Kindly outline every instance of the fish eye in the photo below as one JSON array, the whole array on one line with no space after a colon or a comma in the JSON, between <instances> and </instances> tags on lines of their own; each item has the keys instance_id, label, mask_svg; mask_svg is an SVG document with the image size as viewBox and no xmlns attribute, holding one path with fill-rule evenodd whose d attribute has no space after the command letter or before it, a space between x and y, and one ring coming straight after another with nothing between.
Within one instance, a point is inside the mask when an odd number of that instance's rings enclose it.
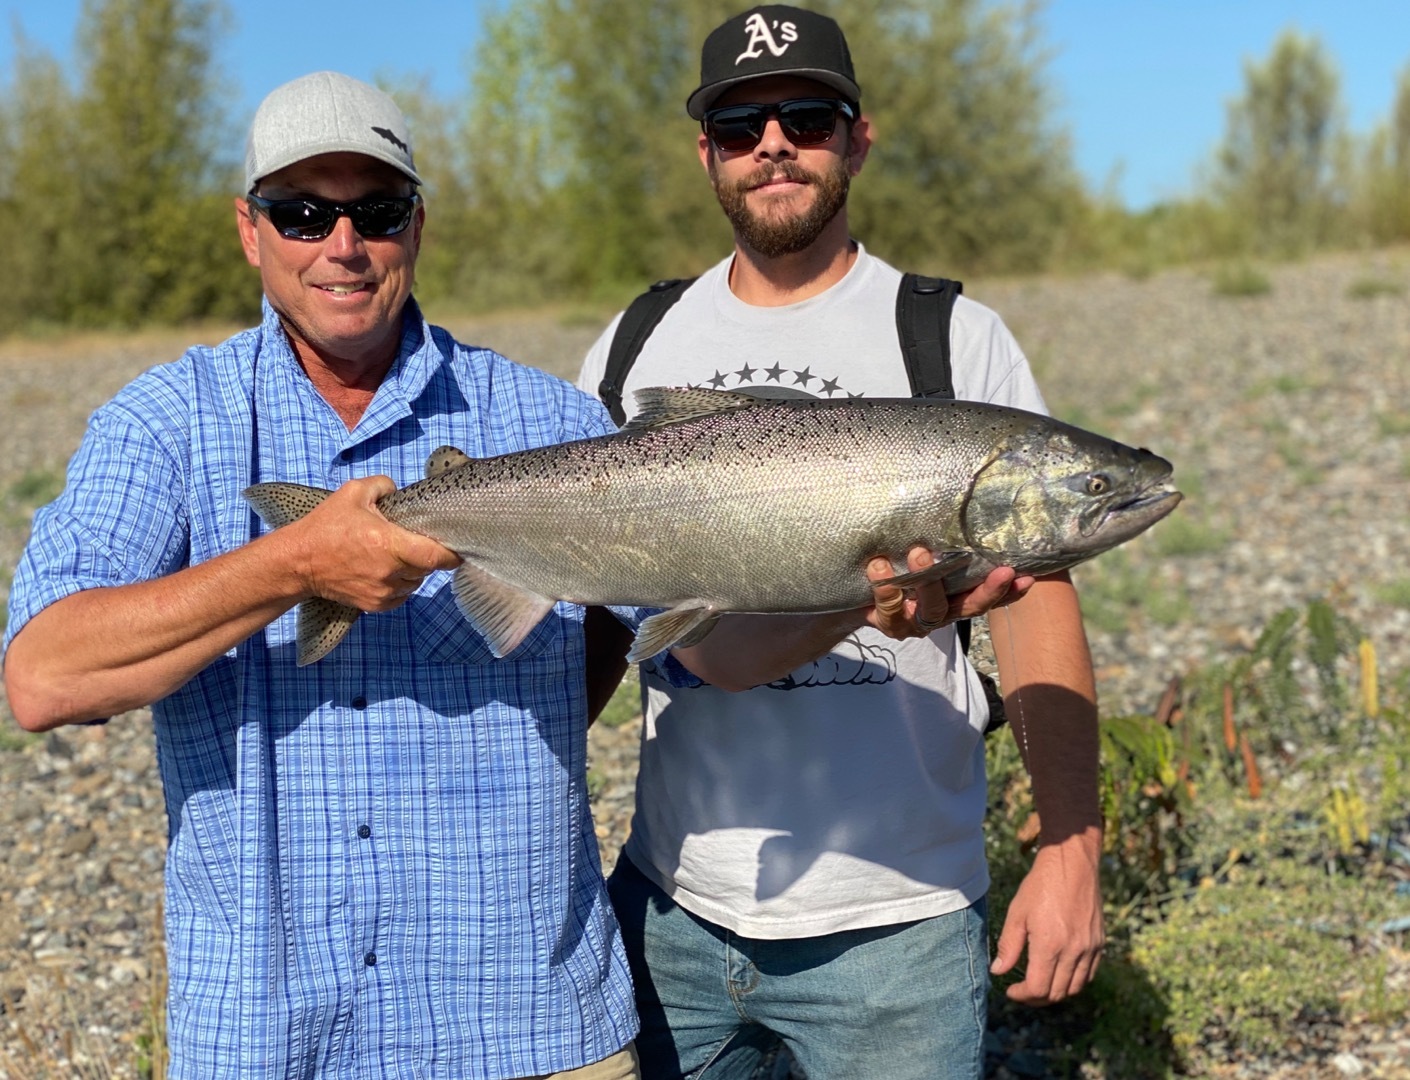
<instances>
[{"instance_id":1,"label":"fish eye","mask_svg":"<svg viewBox=\"0 0 1410 1080\"><path fill-rule=\"evenodd\" d=\"M1110 477L1101 473L1092 473L1087 476L1086 491L1088 495L1101 495L1107 492L1112 486Z\"/></svg>"}]
</instances>

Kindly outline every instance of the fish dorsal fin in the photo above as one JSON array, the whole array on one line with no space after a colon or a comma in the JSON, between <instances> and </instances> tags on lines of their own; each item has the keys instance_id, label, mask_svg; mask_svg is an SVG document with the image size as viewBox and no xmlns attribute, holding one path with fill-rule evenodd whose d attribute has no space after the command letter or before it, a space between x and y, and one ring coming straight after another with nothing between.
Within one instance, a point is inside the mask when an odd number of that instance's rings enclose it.
<instances>
[{"instance_id":1,"label":"fish dorsal fin","mask_svg":"<svg viewBox=\"0 0 1410 1080\"><path fill-rule=\"evenodd\" d=\"M453 446L445 445L436 449L428 456L425 466L425 476L428 480L449 470L465 464L472 460L467 454Z\"/></svg>"},{"instance_id":2,"label":"fish dorsal fin","mask_svg":"<svg viewBox=\"0 0 1410 1080\"><path fill-rule=\"evenodd\" d=\"M634 417L623 427L624 431L645 430L711 415L756 406L768 400L748 393L700 388L670 387L649 387L636 390L634 396L638 409Z\"/></svg>"}]
</instances>

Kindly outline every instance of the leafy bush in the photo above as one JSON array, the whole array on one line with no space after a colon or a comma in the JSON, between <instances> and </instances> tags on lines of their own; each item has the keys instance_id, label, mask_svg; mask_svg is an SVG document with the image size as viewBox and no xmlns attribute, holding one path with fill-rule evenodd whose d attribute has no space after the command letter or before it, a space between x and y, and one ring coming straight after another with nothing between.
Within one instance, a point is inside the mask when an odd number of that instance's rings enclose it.
<instances>
[{"instance_id":1,"label":"leafy bush","mask_svg":"<svg viewBox=\"0 0 1410 1080\"><path fill-rule=\"evenodd\" d=\"M1287 1045L1289 1025L1297 1020L1344 1016L1348 1003L1376 983L1377 954L1368 946L1374 920L1384 915L1387 904L1373 884L1287 860L1274 860L1263 872L1236 868L1227 882L1199 887L1169 904L1160 919L1135 933L1131 958L1147 973L1168 1005L1167 1022L1177 1050L1186 1053L1215 1040L1264 1053L1277 1052Z\"/></svg>"},{"instance_id":2,"label":"leafy bush","mask_svg":"<svg viewBox=\"0 0 1410 1080\"><path fill-rule=\"evenodd\" d=\"M1072 1058L1053 1069L1101 1066L1103 1076L1166 1077L1182 1071L1200 1074L1222 1048L1276 1053L1299 1021L1344 1019L1355 1014L1394 1016L1408 1003L1387 981L1387 920L1406 914L1407 902L1392 889L1390 864L1410 859L1392 840L1404 831L1410 796L1410 724L1405 711L1410 672L1386 680L1378 672L1373 644L1324 600L1273 617L1248 652L1173 679L1154 714L1101 718L1101 798L1106 831L1103 881L1109 936L1107 959L1093 986L1076 1000L1045 1014ZM1031 791L1011 736L989 740L991 916L996 927L1032 856ZM997 994L993 1005L1001 1017L1008 1004Z\"/></svg>"},{"instance_id":3,"label":"leafy bush","mask_svg":"<svg viewBox=\"0 0 1410 1080\"><path fill-rule=\"evenodd\" d=\"M1403 282L1380 277L1371 276L1356 279L1348 287L1345 294L1352 299L1368 300L1383 296L1403 296L1406 288Z\"/></svg>"},{"instance_id":4,"label":"leafy bush","mask_svg":"<svg viewBox=\"0 0 1410 1080\"><path fill-rule=\"evenodd\" d=\"M1272 292L1272 282L1266 273L1253 265L1243 262L1220 265L1213 278L1213 292L1218 296L1234 298L1262 296Z\"/></svg>"}]
</instances>

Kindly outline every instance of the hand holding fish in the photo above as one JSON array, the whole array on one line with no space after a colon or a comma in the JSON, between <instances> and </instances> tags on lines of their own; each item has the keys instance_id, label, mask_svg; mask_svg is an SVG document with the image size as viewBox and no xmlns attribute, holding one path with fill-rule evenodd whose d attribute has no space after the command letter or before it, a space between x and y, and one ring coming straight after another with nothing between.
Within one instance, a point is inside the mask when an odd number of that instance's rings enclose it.
<instances>
[{"instance_id":1,"label":"hand holding fish","mask_svg":"<svg viewBox=\"0 0 1410 1080\"><path fill-rule=\"evenodd\" d=\"M1020 599L1036 580L1032 575L1019 575L1012 567L1000 567L991 570L985 579L972 588L950 595L946 594L943 581L926 582L908 590L892 584L874 585L874 604L867 616L867 623L888 636L899 640L925 636L954 621L981 616L994 608L1006 605ZM920 546L911 549L908 555L908 573L918 573L935 564L932 552ZM867 565L867 576L873 582L884 582L895 575L889 560L878 556Z\"/></svg>"},{"instance_id":2,"label":"hand holding fish","mask_svg":"<svg viewBox=\"0 0 1410 1080\"><path fill-rule=\"evenodd\" d=\"M434 570L458 568L461 558L435 541L390 523L377 508L377 500L397 490L394 483L386 475L352 480L327 496L297 521L297 528L289 531L297 571L310 595L364 612L384 612L400 606Z\"/></svg>"}]
</instances>

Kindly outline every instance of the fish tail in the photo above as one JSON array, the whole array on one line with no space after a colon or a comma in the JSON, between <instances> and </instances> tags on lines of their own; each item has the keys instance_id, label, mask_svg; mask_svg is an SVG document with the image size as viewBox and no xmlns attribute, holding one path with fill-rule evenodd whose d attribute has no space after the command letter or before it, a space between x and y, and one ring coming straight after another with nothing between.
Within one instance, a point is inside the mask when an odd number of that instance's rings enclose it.
<instances>
[{"instance_id":1,"label":"fish tail","mask_svg":"<svg viewBox=\"0 0 1410 1080\"><path fill-rule=\"evenodd\" d=\"M297 520L315 508L331 494L329 490L305 485L277 482L255 484L243 490L242 494L262 520L272 528L277 528Z\"/></svg>"},{"instance_id":2,"label":"fish tail","mask_svg":"<svg viewBox=\"0 0 1410 1080\"><path fill-rule=\"evenodd\" d=\"M322 658L341 642L361 613L355 608L320 597L315 597L299 605L297 620L297 664L302 668ZM253 485L241 493L262 520L272 528L277 528L297 520L319 505L331 492L325 489L289 483L272 482Z\"/></svg>"}]
</instances>

